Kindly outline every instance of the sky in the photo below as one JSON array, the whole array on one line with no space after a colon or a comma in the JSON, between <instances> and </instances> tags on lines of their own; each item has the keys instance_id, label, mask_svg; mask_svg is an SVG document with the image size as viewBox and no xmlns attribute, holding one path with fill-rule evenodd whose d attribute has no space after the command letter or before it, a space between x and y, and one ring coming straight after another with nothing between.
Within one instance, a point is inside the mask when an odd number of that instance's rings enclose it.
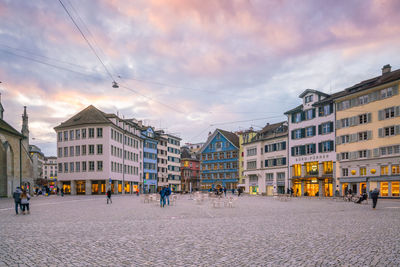
<instances>
[{"instance_id":1,"label":"sky","mask_svg":"<svg viewBox=\"0 0 400 267\"><path fill-rule=\"evenodd\" d=\"M30 143L38 145L47 156L56 155L56 136L53 128L89 105L93 105L106 113L117 113L122 117L143 120L145 124L181 137L183 142L204 142L209 132L219 128L230 131L244 130L253 127L256 131L266 124L287 120L283 113L301 104L299 96L307 87L330 94L344 89L364 80L380 75L382 66L390 63L393 69L400 69L400 1L394 0L268 0L34 0L0 0L0 90L5 120L18 130L21 129L23 106L27 106L30 134ZM63 5L83 32L84 38L64 9ZM119 88L112 88L113 80L120 84Z\"/></svg>"}]
</instances>

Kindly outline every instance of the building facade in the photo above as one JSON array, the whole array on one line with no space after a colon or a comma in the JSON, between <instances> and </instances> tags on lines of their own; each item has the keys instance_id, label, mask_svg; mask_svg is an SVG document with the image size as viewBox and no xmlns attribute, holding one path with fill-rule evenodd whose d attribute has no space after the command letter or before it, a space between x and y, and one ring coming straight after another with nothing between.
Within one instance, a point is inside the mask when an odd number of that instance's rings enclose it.
<instances>
[{"instance_id":1,"label":"building facade","mask_svg":"<svg viewBox=\"0 0 400 267\"><path fill-rule=\"evenodd\" d=\"M44 174L43 169L44 167L45 157L41 150L38 146L34 145L29 145L29 149L30 157L32 158L33 166L33 178L35 182L36 185L38 183L35 181L42 181L40 180L44 179Z\"/></svg>"},{"instance_id":2,"label":"building facade","mask_svg":"<svg viewBox=\"0 0 400 267\"><path fill-rule=\"evenodd\" d=\"M207 141L200 150L200 158L201 162L200 169L200 174L201 190L209 190L215 188L225 187L228 189L232 189L237 188L239 177L238 161L239 143L239 139L237 135L231 132L225 131L220 129L216 129L213 134L209 136Z\"/></svg>"},{"instance_id":3,"label":"building facade","mask_svg":"<svg viewBox=\"0 0 400 267\"><path fill-rule=\"evenodd\" d=\"M270 196L277 194L285 194L289 185L288 178L288 122L279 122L281 123L268 124L252 138L247 140L243 144L243 153L245 185L245 192L252 194L264 194Z\"/></svg>"},{"instance_id":4,"label":"building facade","mask_svg":"<svg viewBox=\"0 0 400 267\"><path fill-rule=\"evenodd\" d=\"M157 141L154 129L151 127L144 127L144 130L142 130L142 138L144 139L143 158L143 172L144 170L143 176L143 193L153 193L157 192L157 178L158 180L157 171L157 147L158 141Z\"/></svg>"},{"instance_id":5,"label":"building facade","mask_svg":"<svg viewBox=\"0 0 400 267\"><path fill-rule=\"evenodd\" d=\"M299 96L303 103L297 107L285 113L288 117L289 129L289 160L290 186L293 187L295 195L316 196L332 196L336 189L335 168L336 155L335 150L335 126L334 128L335 116L334 105L330 102L324 104L318 103L328 97L329 95L316 90L307 89Z\"/></svg>"},{"instance_id":6,"label":"building facade","mask_svg":"<svg viewBox=\"0 0 400 267\"><path fill-rule=\"evenodd\" d=\"M167 143L168 168L168 184L172 191L181 191L181 161L180 154L181 156L180 148L180 144L181 138L178 137L171 134L164 134L163 136L168 140Z\"/></svg>"},{"instance_id":7,"label":"building facade","mask_svg":"<svg viewBox=\"0 0 400 267\"><path fill-rule=\"evenodd\" d=\"M200 164L199 155L188 147L184 146L185 147L181 147L181 178L182 182L181 184L183 192L191 192L200 190Z\"/></svg>"},{"instance_id":8,"label":"building facade","mask_svg":"<svg viewBox=\"0 0 400 267\"><path fill-rule=\"evenodd\" d=\"M167 153L168 149L168 139L162 136L162 132L157 131L156 134L157 132L156 138L158 142L157 147L157 173L158 179L157 183L158 187L158 191L162 189L162 187L169 186L168 179L168 157Z\"/></svg>"},{"instance_id":9,"label":"building facade","mask_svg":"<svg viewBox=\"0 0 400 267\"><path fill-rule=\"evenodd\" d=\"M257 132L253 130L253 128L248 129L250 130L236 132L239 138L239 176L238 187L240 187L245 190L245 180L244 169L245 171L244 150L243 145L244 143L248 143L255 135L256 137Z\"/></svg>"},{"instance_id":10,"label":"building facade","mask_svg":"<svg viewBox=\"0 0 400 267\"><path fill-rule=\"evenodd\" d=\"M49 156L51 157L45 157L44 159L43 168L42 166L43 179L46 180L50 188L53 189L57 187L57 167L58 169L57 162L57 157L53 156Z\"/></svg>"},{"instance_id":11,"label":"building facade","mask_svg":"<svg viewBox=\"0 0 400 267\"><path fill-rule=\"evenodd\" d=\"M136 189L141 187L141 178L143 174L142 165L143 140L140 136L140 128L132 121L124 120L113 114L107 114L99 110L91 105L58 126L54 128L57 135L57 142L58 186L63 188L66 194L104 194L109 187L115 193L131 193Z\"/></svg>"},{"instance_id":12,"label":"building facade","mask_svg":"<svg viewBox=\"0 0 400 267\"><path fill-rule=\"evenodd\" d=\"M4 120L4 109L1 103L1 94L0 97L0 197L12 197L13 191L19 186L28 190L31 194L34 185L33 176L33 163L29 153L27 140L29 140L28 119L26 112L26 107L24 108L23 123L23 128L25 135L19 132Z\"/></svg>"},{"instance_id":13,"label":"building facade","mask_svg":"<svg viewBox=\"0 0 400 267\"><path fill-rule=\"evenodd\" d=\"M336 132L337 156L338 160L337 173L340 184L340 190L342 194L347 190L352 189L353 193L358 195L376 188L380 189L380 197L399 197L400 177L400 97L399 93L400 75L400 70L392 71L390 65L385 65L382 70L382 75L359 83L336 94L335 101L337 106L336 121L337 128Z\"/></svg>"}]
</instances>

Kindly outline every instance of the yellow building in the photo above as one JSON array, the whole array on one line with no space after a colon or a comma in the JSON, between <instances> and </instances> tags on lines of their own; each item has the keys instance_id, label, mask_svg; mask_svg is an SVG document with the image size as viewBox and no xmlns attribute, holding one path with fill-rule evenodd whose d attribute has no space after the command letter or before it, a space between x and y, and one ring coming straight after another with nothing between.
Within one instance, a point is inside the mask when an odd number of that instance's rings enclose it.
<instances>
[{"instance_id":1,"label":"yellow building","mask_svg":"<svg viewBox=\"0 0 400 267\"><path fill-rule=\"evenodd\" d=\"M239 178L238 187L243 187L241 188L245 189L245 185L244 166L244 154L243 143L247 143L257 134L256 130L255 132L251 126L250 129L243 131L236 132L236 133L239 137L239 142L240 146L239 153Z\"/></svg>"},{"instance_id":2,"label":"yellow building","mask_svg":"<svg viewBox=\"0 0 400 267\"><path fill-rule=\"evenodd\" d=\"M390 64L382 67L382 75L359 83L334 95L336 106L336 149L338 163L336 169L337 176L340 182L340 190L342 194L347 190L351 189L353 193L360 194L378 188L382 197L399 197L400 173L400 97L399 93L400 75L400 70L391 71Z\"/></svg>"}]
</instances>

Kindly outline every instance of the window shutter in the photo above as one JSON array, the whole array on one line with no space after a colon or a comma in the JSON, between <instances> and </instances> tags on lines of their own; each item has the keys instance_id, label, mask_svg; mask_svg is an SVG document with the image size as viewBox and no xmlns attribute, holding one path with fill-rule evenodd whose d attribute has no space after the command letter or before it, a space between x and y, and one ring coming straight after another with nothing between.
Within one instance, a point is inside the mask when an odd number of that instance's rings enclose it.
<instances>
[{"instance_id":1,"label":"window shutter","mask_svg":"<svg viewBox=\"0 0 400 267\"><path fill-rule=\"evenodd\" d=\"M349 126L354 126L355 121L354 118L356 117L350 117L349 120Z\"/></svg>"},{"instance_id":2,"label":"window shutter","mask_svg":"<svg viewBox=\"0 0 400 267\"><path fill-rule=\"evenodd\" d=\"M400 133L400 125L396 125L395 128L395 135L399 135Z\"/></svg>"},{"instance_id":3,"label":"window shutter","mask_svg":"<svg viewBox=\"0 0 400 267\"><path fill-rule=\"evenodd\" d=\"M285 141L281 143L283 144L281 146L283 151L284 150L286 149L286 142Z\"/></svg>"},{"instance_id":4,"label":"window shutter","mask_svg":"<svg viewBox=\"0 0 400 267\"><path fill-rule=\"evenodd\" d=\"M357 126L359 123L359 117L358 116L354 116L353 119L354 122L353 123L354 126Z\"/></svg>"},{"instance_id":5,"label":"window shutter","mask_svg":"<svg viewBox=\"0 0 400 267\"><path fill-rule=\"evenodd\" d=\"M321 153L322 151L322 143L318 143L318 152Z\"/></svg>"},{"instance_id":6,"label":"window shutter","mask_svg":"<svg viewBox=\"0 0 400 267\"><path fill-rule=\"evenodd\" d=\"M342 102L338 102L340 103L336 103L336 109L337 111L341 111L342 109Z\"/></svg>"},{"instance_id":7,"label":"window shutter","mask_svg":"<svg viewBox=\"0 0 400 267\"><path fill-rule=\"evenodd\" d=\"M378 115L378 120L383 120L384 118L384 110L379 110Z\"/></svg>"},{"instance_id":8,"label":"window shutter","mask_svg":"<svg viewBox=\"0 0 400 267\"><path fill-rule=\"evenodd\" d=\"M400 106L396 106L395 109L395 115L396 117L400 116Z\"/></svg>"},{"instance_id":9,"label":"window shutter","mask_svg":"<svg viewBox=\"0 0 400 267\"><path fill-rule=\"evenodd\" d=\"M294 149L296 148L292 147L291 150L291 156L294 156Z\"/></svg>"},{"instance_id":10,"label":"window shutter","mask_svg":"<svg viewBox=\"0 0 400 267\"><path fill-rule=\"evenodd\" d=\"M329 114L332 114L333 112L333 108L334 106L332 102L329 106L330 106L329 110ZM328 115L327 113L326 115Z\"/></svg>"},{"instance_id":11,"label":"window shutter","mask_svg":"<svg viewBox=\"0 0 400 267\"><path fill-rule=\"evenodd\" d=\"M384 137L383 132L383 128L379 128L378 131L379 138L380 137Z\"/></svg>"},{"instance_id":12,"label":"window shutter","mask_svg":"<svg viewBox=\"0 0 400 267\"><path fill-rule=\"evenodd\" d=\"M300 146L300 153L301 155L305 155L305 146L303 145L304 146Z\"/></svg>"},{"instance_id":13,"label":"window shutter","mask_svg":"<svg viewBox=\"0 0 400 267\"><path fill-rule=\"evenodd\" d=\"M316 126L312 126L312 135L315 136L316 134Z\"/></svg>"},{"instance_id":14,"label":"window shutter","mask_svg":"<svg viewBox=\"0 0 400 267\"><path fill-rule=\"evenodd\" d=\"M305 128L302 128L301 131L301 137L304 138L305 136Z\"/></svg>"},{"instance_id":15,"label":"window shutter","mask_svg":"<svg viewBox=\"0 0 400 267\"><path fill-rule=\"evenodd\" d=\"M398 85L394 85L396 86L393 86L393 95L397 95L398 93Z\"/></svg>"},{"instance_id":16,"label":"window shutter","mask_svg":"<svg viewBox=\"0 0 400 267\"><path fill-rule=\"evenodd\" d=\"M336 139L336 144L339 145L341 144L341 136L337 136Z\"/></svg>"},{"instance_id":17,"label":"window shutter","mask_svg":"<svg viewBox=\"0 0 400 267\"><path fill-rule=\"evenodd\" d=\"M333 132L334 131L334 127L333 122L328 123L330 124L329 128L330 132Z\"/></svg>"},{"instance_id":18,"label":"window shutter","mask_svg":"<svg viewBox=\"0 0 400 267\"><path fill-rule=\"evenodd\" d=\"M372 120L372 115L373 114L369 113L367 115L367 123L370 123Z\"/></svg>"},{"instance_id":19,"label":"window shutter","mask_svg":"<svg viewBox=\"0 0 400 267\"><path fill-rule=\"evenodd\" d=\"M294 115L296 114L292 114L290 115L291 117L291 122L294 123L295 121L295 116Z\"/></svg>"},{"instance_id":20,"label":"window shutter","mask_svg":"<svg viewBox=\"0 0 400 267\"><path fill-rule=\"evenodd\" d=\"M277 159L273 159L273 166L276 166L277 164Z\"/></svg>"},{"instance_id":21,"label":"window shutter","mask_svg":"<svg viewBox=\"0 0 400 267\"><path fill-rule=\"evenodd\" d=\"M341 121L340 120L336 120L336 129L340 129L341 127Z\"/></svg>"},{"instance_id":22,"label":"window shutter","mask_svg":"<svg viewBox=\"0 0 400 267\"><path fill-rule=\"evenodd\" d=\"M337 161L340 161L341 159L341 154L339 153L336 154Z\"/></svg>"},{"instance_id":23,"label":"window shutter","mask_svg":"<svg viewBox=\"0 0 400 267\"><path fill-rule=\"evenodd\" d=\"M323 107L320 107L318 108L319 112L318 112L320 117L324 115L323 112Z\"/></svg>"},{"instance_id":24,"label":"window shutter","mask_svg":"<svg viewBox=\"0 0 400 267\"><path fill-rule=\"evenodd\" d=\"M301 121L304 121L305 119L305 113L303 110L301 113Z\"/></svg>"},{"instance_id":25,"label":"window shutter","mask_svg":"<svg viewBox=\"0 0 400 267\"><path fill-rule=\"evenodd\" d=\"M286 165L286 157L285 157L283 158L282 159L282 165Z\"/></svg>"},{"instance_id":26,"label":"window shutter","mask_svg":"<svg viewBox=\"0 0 400 267\"><path fill-rule=\"evenodd\" d=\"M312 117L315 118L316 116L316 110L314 107L312 110Z\"/></svg>"},{"instance_id":27,"label":"window shutter","mask_svg":"<svg viewBox=\"0 0 400 267\"><path fill-rule=\"evenodd\" d=\"M373 156L375 157L379 157L379 148L375 148L374 150L373 148Z\"/></svg>"},{"instance_id":28,"label":"window shutter","mask_svg":"<svg viewBox=\"0 0 400 267\"><path fill-rule=\"evenodd\" d=\"M291 132L291 138L292 140L295 139L295 132L293 129Z\"/></svg>"},{"instance_id":29,"label":"window shutter","mask_svg":"<svg viewBox=\"0 0 400 267\"><path fill-rule=\"evenodd\" d=\"M322 125L318 125L318 134L320 135L322 132Z\"/></svg>"},{"instance_id":30,"label":"window shutter","mask_svg":"<svg viewBox=\"0 0 400 267\"><path fill-rule=\"evenodd\" d=\"M367 131L367 140L368 140L372 139L372 131Z\"/></svg>"},{"instance_id":31,"label":"window shutter","mask_svg":"<svg viewBox=\"0 0 400 267\"><path fill-rule=\"evenodd\" d=\"M350 107L353 107L358 106L358 98L354 98L350 100Z\"/></svg>"},{"instance_id":32,"label":"window shutter","mask_svg":"<svg viewBox=\"0 0 400 267\"><path fill-rule=\"evenodd\" d=\"M329 141L329 151L334 151L334 141Z\"/></svg>"}]
</instances>

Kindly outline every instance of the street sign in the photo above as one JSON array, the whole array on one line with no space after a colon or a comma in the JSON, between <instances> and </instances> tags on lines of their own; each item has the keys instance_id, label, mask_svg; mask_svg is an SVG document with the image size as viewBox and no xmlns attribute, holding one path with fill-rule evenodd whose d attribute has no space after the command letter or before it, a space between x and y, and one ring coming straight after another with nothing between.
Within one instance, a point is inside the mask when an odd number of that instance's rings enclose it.
<instances>
[{"instance_id":1,"label":"street sign","mask_svg":"<svg viewBox=\"0 0 400 267\"><path fill-rule=\"evenodd\" d=\"M109 183L111 184L112 183L112 179L110 177L109 179Z\"/></svg>"}]
</instances>

